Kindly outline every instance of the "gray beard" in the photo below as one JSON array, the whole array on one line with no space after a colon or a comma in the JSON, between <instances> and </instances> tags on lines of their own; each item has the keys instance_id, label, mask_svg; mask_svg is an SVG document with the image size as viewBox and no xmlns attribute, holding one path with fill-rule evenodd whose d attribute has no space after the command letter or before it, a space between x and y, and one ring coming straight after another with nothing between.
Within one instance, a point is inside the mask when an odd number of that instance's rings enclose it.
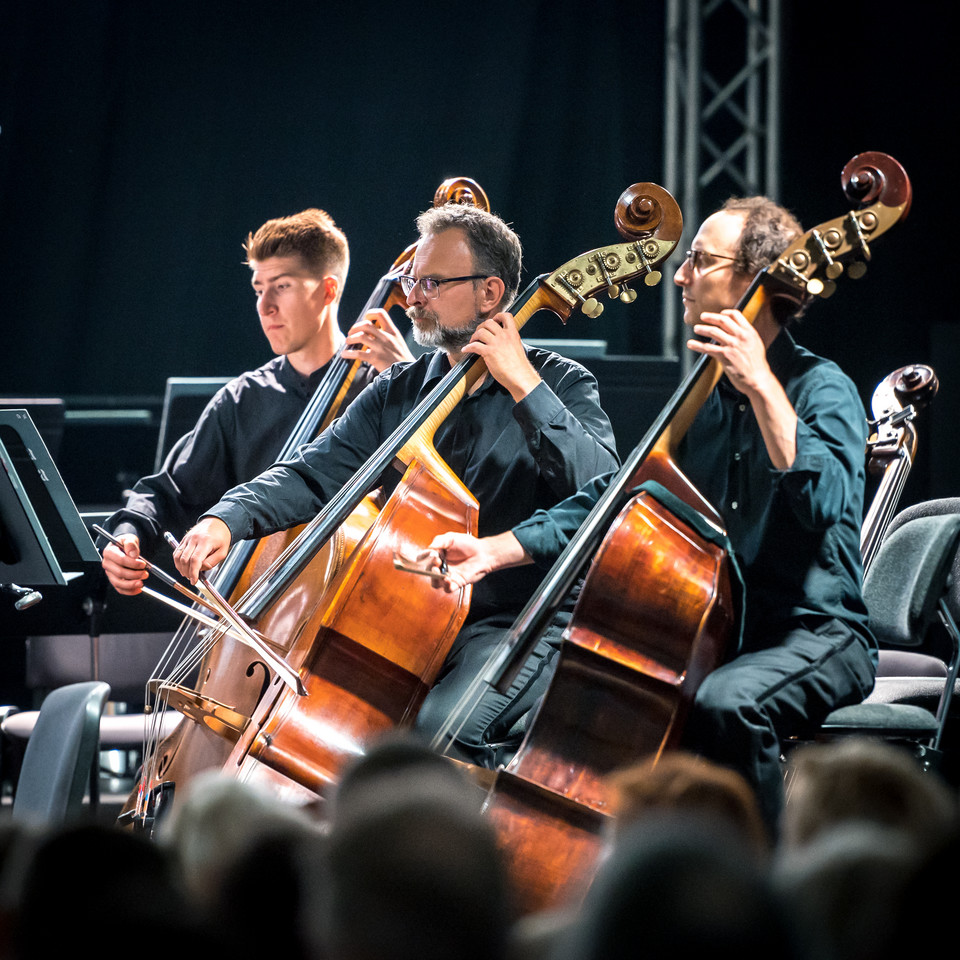
<instances>
[{"instance_id":1,"label":"gray beard","mask_svg":"<svg viewBox=\"0 0 960 960\"><path fill-rule=\"evenodd\" d=\"M412 307L407 310L407 314L413 323L412 331L415 342L422 347L442 350L446 352L458 352L471 341L474 333L484 319L478 317L470 324L463 327L453 328L441 326L433 314L420 308ZM415 318L419 317L419 322Z\"/></svg>"}]
</instances>

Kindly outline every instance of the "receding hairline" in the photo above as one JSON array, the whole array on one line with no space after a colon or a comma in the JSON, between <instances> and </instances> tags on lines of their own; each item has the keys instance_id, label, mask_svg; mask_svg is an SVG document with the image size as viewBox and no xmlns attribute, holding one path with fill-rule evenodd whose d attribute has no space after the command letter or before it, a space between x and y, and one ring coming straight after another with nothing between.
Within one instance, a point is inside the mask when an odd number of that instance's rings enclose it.
<instances>
[{"instance_id":1,"label":"receding hairline","mask_svg":"<svg viewBox=\"0 0 960 960\"><path fill-rule=\"evenodd\" d=\"M449 230L459 230L470 252L473 270L497 277L504 282L504 293L500 304L509 303L516 295L520 281L523 254L520 239L510 225L494 213L475 207L453 203L425 209L417 218L417 228L421 239L438 236Z\"/></svg>"}]
</instances>

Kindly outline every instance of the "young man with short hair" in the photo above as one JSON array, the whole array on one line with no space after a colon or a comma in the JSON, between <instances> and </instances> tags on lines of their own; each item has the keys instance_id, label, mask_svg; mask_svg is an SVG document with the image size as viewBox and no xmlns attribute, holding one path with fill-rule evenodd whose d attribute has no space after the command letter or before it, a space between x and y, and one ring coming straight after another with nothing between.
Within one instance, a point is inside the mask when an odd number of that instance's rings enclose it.
<instances>
[{"instance_id":1,"label":"young man with short hair","mask_svg":"<svg viewBox=\"0 0 960 960\"><path fill-rule=\"evenodd\" d=\"M312 208L290 216L272 219L248 236L244 245L261 326L275 357L256 370L242 374L221 388L208 404L192 431L174 445L159 473L138 480L121 509L108 519L104 527L125 545L123 550L110 543L103 548L103 568L111 584L122 594L136 595L148 576L140 553L150 557L159 547L166 529L179 536L230 488L257 475L273 463L338 351L346 358L364 360L344 402L349 403L378 372L393 363L413 358L385 310L371 312L354 326L345 339L338 325L338 310L349 267L349 250L346 237L326 212Z\"/></svg>"}]
</instances>

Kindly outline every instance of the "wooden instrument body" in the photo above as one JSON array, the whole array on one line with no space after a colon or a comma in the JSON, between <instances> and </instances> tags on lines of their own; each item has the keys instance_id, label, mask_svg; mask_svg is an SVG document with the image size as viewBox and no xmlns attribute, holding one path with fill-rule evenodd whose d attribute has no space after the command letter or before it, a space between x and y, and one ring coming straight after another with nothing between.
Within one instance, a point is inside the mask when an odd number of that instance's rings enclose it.
<instances>
[{"instance_id":1,"label":"wooden instrument body","mask_svg":"<svg viewBox=\"0 0 960 960\"><path fill-rule=\"evenodd\" d=\"M277 774L322 797L347 761L363 753L368 743L388 729L411 722L445 658L469 610L469 588L451 594L433 587L427 577L413 585L394 571L394 555L416 555L437 535L452 530L477 534L477 502L452 473L441 474L432 466L415 459L371 526L325 589L322 600L297 635L287 658L298 670L307 692L303 697L275 680L229 757L224 770L247 780Z\"/></svg>"},{"instance_id":2,"label":"wooden instrument body","mask_svg":"<svg viewBox=\"0 0 960 960\"><path fill-rule=\"evenodd\" d=\"M516 756L494 781L484 808L494 825L525 912L578 903L587 890L603 846L611 801L605 778L613 770L677 746L684 721L701 680L723 660L736 617L726 551L705 539L644 491L619 513L592 562L562 645L552 683ZM701 503L701 497L669 460L653 455L633 484L669 477L684 500ZM711 507L707 516L719 523Z\"/></svg>"}]
</instances>

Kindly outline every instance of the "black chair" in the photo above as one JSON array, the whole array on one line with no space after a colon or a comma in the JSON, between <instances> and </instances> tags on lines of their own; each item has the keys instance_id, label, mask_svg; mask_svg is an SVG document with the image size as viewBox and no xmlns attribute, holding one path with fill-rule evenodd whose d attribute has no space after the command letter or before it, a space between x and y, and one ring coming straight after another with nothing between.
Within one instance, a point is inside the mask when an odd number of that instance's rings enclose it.
<instances>
[{"instance_id":1,"label":"black chair","mask_svg":"<svg viewBox=\"0 0 960 960\"><path fill-rule=\"evenodd\" d=\"M820 727L823 738L860 734L910 744L926 764L938 764L960 664L960 634L956 625L960 615L960 499L924 503L904 511L892 523L864 580L864 597L874 630L885 656L884 675L878 677L874 691L863 703L834 710ZM897 660L897 652L919 652L925 656Z\"/></svg>"},{"instance_id":2,"label":"black chair","mask_svg":"<svg viewBox=\"0 0 960 960\"><path fill-rule=\"evenodd\" d=\"M159 722L160 736L167 736L182 717L174 711L165 711L161 717L145 716L146 685L170 639L168 632L133 634L105 634L99 637L96 679L106 681L111 691L111 702L100 718L100 742L105 761L110 761L112 778L119 781L131 780L141 757L146 724ZM52 692L66 685L90 680L92 676L91 638L81 634L30 636L26 640L26 686L41 709ZM4 779L15 787L26 750L40 715L39 709L8 709L0 719L0 743ZM117 751L117 756L107 756L108 751Z\"/></svg>"},{"instance_id":3,"label":"black chair","mask_svg":"<svg viewBox=\"0 0 960 960\"><path fill-rule=\"evenodd\" d=\"M84 808L84 795L90 790L89 813L95 815L99 794L99 732L101 713L110 693L110 686L100 680L62 686L51 693L44 701L25 751L12 806L12 816L15 821L42 826L56 825L79 816Z\"/></svg>"},{"instance_id":4,"label":"black chair","mask_svg":"<svg viewBox=\"0 0 960 960\"><path fill-rule=\"evenodd\" d=\"M918 702L935 710L943 684L941 679L946 677L948 668L943 656L949 657L949 650L943 649L936 654L881 647L877 674L878 682L873 697L878 702ZM960 498L943 498L923 502L906 508L893 518L886 532L888 536L915 517L960 513ZM960 580L960 556L954 562L951 576ZM960 612L954 606L953 615L956 620ZM915 683L911 685L906 682L908 678L915 678Z\"/></svg>"}]
</instances>

